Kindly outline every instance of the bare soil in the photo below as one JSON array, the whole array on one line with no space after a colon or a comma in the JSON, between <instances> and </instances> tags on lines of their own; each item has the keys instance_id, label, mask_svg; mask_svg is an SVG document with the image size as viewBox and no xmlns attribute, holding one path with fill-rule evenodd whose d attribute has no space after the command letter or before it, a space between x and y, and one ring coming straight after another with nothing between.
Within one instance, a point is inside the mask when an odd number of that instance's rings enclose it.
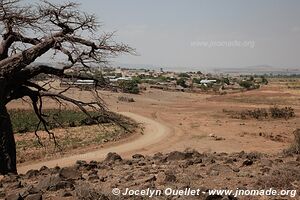
<instances>
[{"instance_id":1,"label":"bare soil","mask_svg":"<svg viewBox=\"0 0 300 200\"><path fill-rule=\"evenodd\" d=\"M153 145L137 148L135 153L143 153L147 155L152 155L157 152L168 152L176 150L182 151L187 148L191 148L201 152L225 152L229 153L234 152L244 151L248 152L255 151L263 153L277 153L289 147L293 137L293 131L300 126L300 92L280 85L276 82L257 90L234 94L220 95L197 94L180 92L170 92L152 89L145 91L139 95L121 94L124 96L135 99L135 102L124 102L118 101L119 93L114 93L103 91L100 92L108 107L113 111L120 112L133 113L153 120L165 127L169 129L168 137L158 141ZM290 106L294 108L296 116L287 120L283 119L267 119L263 120L249 119L244 120L240 119L234 119L222 111L227 110L242 111L246 109L261 108L268 108L277 104L279 107ZM70 95L77 98L85 99L89 99L89 92L72 89ZM19 101L9 104L9 108L28 108L28 104ZM49 108L57 106L54 102L49 101L45 105ZM153 134L158 133L156 128ZM79 149L85 153L84 148ZM124 144L128 141L124 139Z\"/></svg>"}]
</instances>

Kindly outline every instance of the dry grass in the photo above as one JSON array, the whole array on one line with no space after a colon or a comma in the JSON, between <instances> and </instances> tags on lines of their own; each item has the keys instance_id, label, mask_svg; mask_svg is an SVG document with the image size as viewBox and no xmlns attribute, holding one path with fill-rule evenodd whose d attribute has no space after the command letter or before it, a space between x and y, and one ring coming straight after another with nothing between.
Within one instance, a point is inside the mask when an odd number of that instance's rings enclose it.
<instances>
[{"instance_id":1,"label":"dry grass","mask_svg":"<svg viewBox=\"0 0 300 200\"><path fill-rule=\"evenodd\" d=\"M28 132L24 134L15 134L16 142L18 163L21 163L33 160L46 159L57 157L63 154L68 154L71 152L78 151L82 152L91 147L98 147L105 143L119 140L119 139L127 137L137 130L138 126L135 122L126 117L121 116L117 114L113 114L112 120L113 121L96 125L89 125L74 127L66 127L58 129L56 128L52 130L59 145L55 145L54 141L50 139L48 134L44 131L38 131L39 141L33 132ZM42 144L41 146L40 141Z\"/></svg>"}]
</instances>

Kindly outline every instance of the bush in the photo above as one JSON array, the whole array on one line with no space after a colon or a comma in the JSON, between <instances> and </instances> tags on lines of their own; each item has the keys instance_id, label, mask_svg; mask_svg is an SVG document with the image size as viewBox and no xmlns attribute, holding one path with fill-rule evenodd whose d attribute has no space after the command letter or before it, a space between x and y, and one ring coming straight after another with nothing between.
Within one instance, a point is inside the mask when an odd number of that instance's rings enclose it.
<instances>
[{"instance_id":1,"label":"bush","mask_svg":"<svg viewBox=\"0 0 300 200\"><path fill-rule=\"evenodd\" d=\"M261 83L267 85L268 84L268 80L263 76L261 78Z\"/></svg>"},{"instance_id":2,"label":"bush","mask_svg":"<svg viewBox=\"0 0 300 200\"><path fill-rule=\"evenodd\" d=\"M118 99L119 101L128 102L134 102L136 101L132 98L131 97L119 96Z\"/></svg>"},{"instance_id":3,"label":"bush","mask_svg":"<svg viewBox=\"0 0 300 200\"><path fill-rule=\"evenodd\" d=\"M268 110L264 108L259 108L252 110L247 110L239 112L223 110L223 112L230 114L233 118L247 119L248 118L263 119L270 118L277 119L282 118L286 119L286 120L290 118L295 117L294 109L290 107L279 108L275 106L268 109Z\"/></svg>"},{"instance_id":4,"label":"bush","mask_svg":"<svg viewBox=\"0 0 300 200\"><path fill-rule=\"evenodd\" d=\"M186 73L181 73L177 76L183 78L191 78L189 77L191 76Z\"/></svg>"},{"instance_id":5,"label":"bush","mask_svg":"<svg viewBox=\"0 0 300 200\"><path fill-rule=\"evenodd\" d=\"M247 89L247 90L251 89L252 86L253 88L254 83L250 81L243 81L239 83L240 86Z\"/></svg>"},{"instance_id":6,"label":"bush","mask_svg":"<svg viewBox=\"0 0 300 200\"><path fill-rule=\"evenodd\" d=\"M192 82L195 83L200 84L200 83L202 79L200 78L193 78Z\"/></svg>"},{"instance_id":7,"label":"bush","mask_svg":"<svg viewBox=\"0 0 300 200\"><path fill-rule=\"evenodd\" d=\"M188 86L187 87L185 78L181 78L177 80L176 83L178 85L182 86L183 88L187 88Z\"/></svg>"},{"instance_id":8,"label":"bush","mask_svg":"<svg viewBox=\"0 0 300 200\"><path fill-rule=\"evenodd\" d=\"M249 110L241 112L241 118L243 119L247 118L247 116L251 117L252 118L259 119L266 118L268 117L268 113L266 109L262 108L263 109L257 108L259 109Z\"/></svg>"},{"instance_id":9,"label":"bush","mask_svg":"<svg viewBox=\"0 0 300 200\"><path fill-rule=\"evenodd\" d=\"M47 116L46 118L49 123L48 124L48 129L52 129L60 127L74 127L83 125L85 120L88 120L88 118L83 112L75 110L67 110L49 109L45 109L43 113ZM32 110L11 109L13 110L9 110L9 115L10 113L13 129L14 131L18 133L32 132L36 130L39 120L33 110ZM95 116L100 115L96 112L90 112L90 115L94 117ZM38 130L43 130L43 126L40 126Z\"/></svg>"},{"instance_id":10,"label":"bush","mask_svg":"<svg viewBox=\"0 0 300 200\"><path fill-rule=\"evenodd\" d=\"M283 118L288 119L292 117L295 117L294 109L290 107L279 108L275 106L275 107L270 108L269 110L272 118Z\"/></svg>"},{"instance_id":11,"label":"bush","mask_svg":"<svg viewBox=\"0 0 300 200\"><path fill-rule=\"evenodd\" d=\"M128 93L137 94L141 91L139 91L138 83L134 80L128 80L130 81L125 80L127 81L121 81L119 84L119 85L121 88L123 92Z\"/></svg>"}]
</instances>

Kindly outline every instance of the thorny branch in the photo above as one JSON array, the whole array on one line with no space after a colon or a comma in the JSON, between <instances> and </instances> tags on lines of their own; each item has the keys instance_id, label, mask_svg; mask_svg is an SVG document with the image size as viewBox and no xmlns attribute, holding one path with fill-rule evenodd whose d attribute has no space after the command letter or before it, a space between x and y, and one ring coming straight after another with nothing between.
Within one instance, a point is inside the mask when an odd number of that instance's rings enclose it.
<instances>
[{"instance_id":1,"label":"thorny branch","mask_svg":"<svg viewBox=\"0 0 300 200\"><path fill-rule=\"evenodd\" d=\"M10 101L28 96L32 102L32 106L40 122L38 125L35 133L40 141L37 132L38 128L42 125L52 139L57 144L54 134L49 131L47 121L42 111L44 98L50 98L60 103L65 102L73 104L90 117L89 110L95 110L103 114L107 109L103 101L98 94L97 89L102 88L107 88L109 84L103 79L95 78L86 74L68 74L67 71L82 65L87 72L94 66L107 63L109 59L123 53L135 54L134 50L127 45L113 41L114 33L106 33L98 34L100 25L97 21L95 16L78 10L78 4L70 2L58 5L44 0L37 6L27 5L20 0L0 0L0 84L1 90L0 94L1 104L5 105ZM95 80L94 96L96 100L89 102L84 102L68 96L67 91L71 88L68 87L62 90L52 86L51 80L54 78L75 80L79 79ZM54 67L50 65L33 65L36 59L49 52L57 54L67 59L65 63L62 67ZM34 81L40 74L46 74L52 78L44 83L40 81Z\"/></svg>"}]
</instances>

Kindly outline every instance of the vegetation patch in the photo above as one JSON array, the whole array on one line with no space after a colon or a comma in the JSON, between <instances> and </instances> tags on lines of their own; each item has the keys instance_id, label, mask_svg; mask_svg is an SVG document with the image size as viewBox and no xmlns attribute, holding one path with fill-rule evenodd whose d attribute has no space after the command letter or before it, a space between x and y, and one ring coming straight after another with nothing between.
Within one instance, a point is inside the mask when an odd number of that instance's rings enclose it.
<instances>
[{"instance_id":1,"label":"vegetation patch","mask_svg":"<svg viewBox=\"0 0 300 200\"><path fill-rule=\"evenodd\" d=\"M295 113L293 108L291 107L286 107L280 108L276 106L272 107L268 108L270 109L260 108L258 108L250 110L239 111L235 111L223 109L223 112L227 114L233 118L240 119L251 119L251 118L259 120L266 119L282 119L282 118L286 119L286 120L290 118L295 117Z\"/></svg>"},{"instance_id":2,"label":"vegetation patch","mask_svg":"<svg viewBox=\"0 0 300 200\"><path fill-rule=\"evenodd\" d=\"M75 127L85 125L90 125L98 123L102 124L110 122L109 116L113 118L113 114L111 112L109 115L93 111L89 112L90 118L84 113L78 110L70 110L48 109L44 109L43 113L48 121L48 129L52 129L61 127L62 128L71 127ZM32 132L36 130L43 130L42 126L37 127L40 121L33 110L15 109L9 110L11 118L13 128L16 133Z\"/></svg>"},{"instance_id":3,"label":"vegetation patch","mask_svg":"<svg viewBox=\"0 0 300 200\"><path fill-rule=\"evenodd\" d=\"M125 81L120 81L119 84L120 89L121 87L122 92L126 93L139 94L140 91L138 86L138 82L134 80L123 80Z\"/></svg>"},{"instance_id":4,"label":"vegetation patch","mask_svg":"<svg viewBox=\"0 0 300 200\"><path fill-rule=\"evenodd\" d=\"M120 96L119 95L118 100L124 102L130 102L128 103L132 102L136 102L135 101L132 97Z\"/></svg>"},{"instance_id":5,"label":"vegetation patch","mask_svg":"<svg viewBox=\"0 0 300 200\"><path fill-rule=\"evenodd\" d=\"M45 158L49 158L61 156L61 155L78 149L81 153L85 148L96 147L105 143L118 140L127 137L132 133L136 131L138 127L137 123L128 118L115 113L107 112L101 114L94 112L90 112L91 118L87 117L84 113L76 110L44 110L49 119L49 128L54 129L53 131L57 144L51 139L46 131L42 131L42 126L39 130L36 137L34 132L39 121L35 116L34 112L30 110L9 110L12 114L12 120L15 130L18 130L27 134L16 134L16 146L18 163Z\"/></svg>"}]
</instances>

